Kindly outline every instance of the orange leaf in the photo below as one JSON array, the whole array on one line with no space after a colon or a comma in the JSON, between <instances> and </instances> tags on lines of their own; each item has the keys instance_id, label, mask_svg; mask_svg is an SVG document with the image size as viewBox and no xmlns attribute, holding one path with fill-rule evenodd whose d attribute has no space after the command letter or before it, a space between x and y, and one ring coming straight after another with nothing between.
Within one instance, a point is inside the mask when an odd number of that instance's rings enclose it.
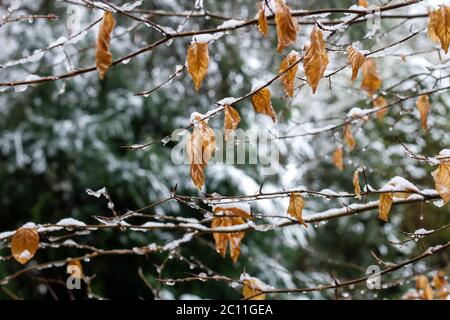
<instances>
[{"instance_id":1,"label":"orange leaf","mask_svg":"<svg viewBox=\"0 0 450 320\"><path fill-rule=\"evenodd\" d=\"M238 111L231 106L229 105L225 105L224 124L225 137L225 141L228 141L233 135L234 131L237 127L241 119L239 114Z\"/></svg>"},{"instance_id":2,"label":"orange leaf","mask_svg":"<svg viewBox=\"0 0 450 320\"><path fill-rule=\"evenodd\" d=\"M334 161L334 165L341 171L345 170L344 169L343 155L343 151L342 147L338 147L334 152L333 157Z\"/></svg>"},{"instance_id":3,"label":"orange leaf","mask_svg":"<svg viewBox=\"0 0 450 320\"><path fill-rule=\"evenodd\" d=\"M264 291L262 287L262 283L259 279L252 277L246 276L242 282L243 282L243 292L242 292L244 299L250 298L248 299L250 300L265 300L265 294L261 293Z\"/></svg>"},{"instance_id":4,"label":"orange leaf","mask_svg":"<svg viewBox=\"0 0 450 320\"><path fill-rule=\"evenodd\" d=\"M428 32L429 37L435 42L440 43L441 47L447 55L448 49L450 42L450 7L445 5L441 5L441 7L431 12L429 17Z\"/></svg>"},{"instance_id":5,"label":"orange leaf","mask_svg":"<svg viewBox=\"0 0 450 320\"><path fill-rule=\"evenodd\" d=\"M101 23L98 35L96 47L96 66L99 76L100 80L103 80L107 71L112 63L112 55L110 51L110 44L111 34L115 25L115 20L111 12L105 12Z\"/></svg>"},{"instance_id":6,"label":"orange leaf","mask_svg":"<svg viewBox=\"0 0 450 320\"><path fill-rule=\"evenodd\" d=\"M359 6L366 7L367 9L368 5L369 5L367 0L359 0L358 3Z\"/></svg>"},{"instance_id":7,"label":"orange leaf","mask_svg":"<svg viewBox=\"0 0 450 320\"><path fill-rule=\"evenodd\" d=\"M316 27L313 28L310 39L311 43L308 47L306 53L304 57L304 63L303 65L307 80L308 84L310 85L313 90L313 93L315 93L320 80L324 74L329 61L325 48L325 45L322 32Z\"/></svg>"},{"instance_id":8,"label":"orange leaf","mask_svg":"<svg viewBox=\"0 0 450 320\"><path fill-rule=\"evenodd\" d=\"M373 104L375 108L379 108L379 109L376 113L377 120L378 119L380 119L384 117L388 110L387 105L388 107L388 102L382 95L374 100Z\"/></svg>"},{"instance_id":9,"label":"orange leaf","mask_svg":"<svg viewBox=\"0 0 450 320\"><path fill-rule=\"evenodd\" d=\"M283 83L285 91L287 96L293 97L294 93L294 87L295 79L298 68L299 55L294 49L291 53L282 60L279 70L279 74L283 74L281 78Z\"/></svg>"},{"instance_id":10,"label":"orange leaf","mask_svg":"<svg viewBox=\"0 0 450 320\"><path fill-rule=\"evenodd\" d=\"M433 300L433 289L432 289L426 276L424 275L418 275L416 279L416 291L420 294L420 298L423 300Z\"/></svg>"},{"instance_id":11,"label":"orange leaf","mask_svg":"<svg viewBox=\"0 0 450 320\"><path fill-rule=\"evenodd\" d=\"M195 186L200 190L204 184L205 180L204 172L203 172L214 153L216 147L215 140L215 134L213 130L209 128L206 122L202 118L200 114L192 120L197 122L194 127L193 132L187 140L187 152L190 160L191 166L190 172L192 180Z\"/></svg>"},{"instance_id":12,"label":"orange leaf","mask_svg":"<svg viewBox=\"0 0 450 320\"><path fill-rule=\"evenodd\" d=\"M351 64L352 68L352 76L351 80L353 83L356 79L358 74L359 69L361 68L365 61L365 57L360 51L355 48L351 46L347 47L347 51L349 59L349 63Z\"/></svg>"},{"instance_id":13,"label":"orange leaf","mask_svg":"<svg viewBox=\"0 0 450 320\"><path fill-rule=\"evenodd\" d=\"M208 52L208 43L191 43L188 49L187 56L188 71L192 78L194 82L195 89L198 91L200 89L202 81L204 80L207 74L208 68L209 57Z\"/></svg>"},{"instance_id":14,"label":"orange leaf","mask_svg":"<svg viewBox=\"0 0 450 320\"><path fill-rule=\"evenodd\" d=\"M19 263L24 264L33 258L39 246L39 235L36 229L32 228L22 227L17 230L13 236L11 242L11 250L13 256Z\"/></svg>"},{"instance_id":15,"label":"orange leaf","mask_svg":"<svg viewBox=\"0 0 450 320\"><path fill-rule=\"evenodd\" d=\"M275 19L278 41L277 52L281 53L284 47L288 46L296 41L298 28L298 24L296 20L291 15L289 7L285 4L283 0L275 0Z\"/></svg>"},{"instance_id":16,"label":"orange leaf","mask_svg":"<svg viewBox=\"0 0 450 320\"><path fill-rule=\"evenodd\" d=\"M392 207L393 197L392 193L382 193L380 194L379 203L379 219L380 219L386 222L388 221L388 218L391 207Z\"/></svg>"},{"instance_id":17,"label":"orange leaf","mask_svg":"<svg viewBox=\"0 0 450 320\"><path fill-rule=\"evenodd\" d=\"M269 32L267 19L265 15L265 4L261 5L259 11L258 24L258 28L262 35L268 38Z\"/></svg>"},{"instance_id":18,"label":"orange leaf","mask_svg":"<svg viewBox=\"0 0 450 320\"><path fill-rule=\"evenodd\" d=\"M304 206L304 202L303 198L300 193L291 193L290 196L290 200L288 210L288 214L295 218L299 221L299 223L305 225L303 226L308 227L302 218L302 213Z\"/></svg>"},{"instance_id":19,"label":"orange leaf","mask_svg":"<svg viewBox=\"0 0 450 320\"><path fill-rule=\"evenodd\" d=\"M416 105L419 111L421 119L421 123L424 130L426 133L428 130L427 119L430 108L430 104L428 95L423 95L419 96L416 102Z\"/></svg>"},{"instance_id":20,"label":"orange leaf","mask_svg":"<svg viewBox=\"0 0 450 320\"><path fill-rule=\"evenodd\" d=\"M435 188L443 200L444 201L444 205L449 202L450 198L450 162L441 161L437 169L431 173L433 177L435 184Z\"/></svg>"},{"instance_id":21,"label":"orange leaf","mask_svg":"<svg viewBox=\"0 0 450 320\"><path fill-rule=\"evenodd\" d=\"M230 233L220 232L213 232L213 236L215 240L215 244L217 252L221 254L224 258L226 256L226 252L229 242L230 250L230 256L234 264L236 262L240 254L240 241L245 237L245 232L234 232ZM237 217L229 216L231 214L227 211L223 211L223 215L219 217L214 218L212 222L211 227L213 229L220 227L226 227L236 225L244 224L245 222L241 217Z\"/></svg>"},{"instance_id":22,"label":"orange leaf","mask_svg":"<svg viewBox=\"0 0 450 320\"><path fill-rule=\"evenodd\" d=\"M361 170L361 168L357 168L354 173L353 178L354 192L356 196L354 197L361 200L361 190L359 182L359 173Z\"/></svg>"},{"instance_id":23,"label":"orange leaf","mask_svg":"<svg viewBox=\"0 0 450 320\"><path fill-rule=\"evenodd\" d=\"M254 109L256 112L263 113L271 117L274 123L276 122L276 116L271 103L270 96L271 96L270 91L268 88L262 88L252 95L252 98L251 98Z\"/></svg>"},{"instance_id":24,"label":"orange leaf","mask_svg":"<svg viewBox=\"0 0 450 320\"><path fill-rule=\"evenodd\" d=\"M367 91L370 96L371 96L381 87L382 81L378 72L377 66L375 61L372 59L367 59L363 65L362 68L362 72L363 76L361 85L361 89Z\"/></svg>"},{"instance_id":25,"label":"orange leaf","mask_svg":"<svg viewBox=\"0 0 450 320\"><path fill-rule=\"evenodd\" d=\"M355 139L351 132L349 123L344 126L344 131L343 136L344 134L344 140L346 143L350 151L354 150L356 143Z\"/></svg>"}]
</instances>

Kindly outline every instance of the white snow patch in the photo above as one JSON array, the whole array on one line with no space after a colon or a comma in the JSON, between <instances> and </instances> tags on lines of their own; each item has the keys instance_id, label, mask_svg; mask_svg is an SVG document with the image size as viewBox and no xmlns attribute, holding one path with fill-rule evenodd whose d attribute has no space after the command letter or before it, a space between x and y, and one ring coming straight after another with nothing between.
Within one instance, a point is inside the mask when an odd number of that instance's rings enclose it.
<instances>
[{"instance_id":1,"label":"white snow patch","mask_svg":"<svg viewBox=\"0 0 450 320\"><path fill-rule=\"evenodd\" d=\"M56 224L60 226L74 226L85 227L86 225L84 222L77 220L73 218L64 218L57 222Z\"/></svg>"}]
</instances>

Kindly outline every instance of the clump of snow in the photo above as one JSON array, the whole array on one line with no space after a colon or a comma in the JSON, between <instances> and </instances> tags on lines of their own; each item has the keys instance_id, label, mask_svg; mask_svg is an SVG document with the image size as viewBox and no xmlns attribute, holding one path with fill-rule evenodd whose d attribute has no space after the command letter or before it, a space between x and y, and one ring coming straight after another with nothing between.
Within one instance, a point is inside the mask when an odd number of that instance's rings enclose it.
<instances>
[{"instance_id":1,"label":"clump of snow","mask_svg":"<svg viewBox=\"0 0 450 320\"><path fill-rule=\"evenodd\" d=\"M63 244L63 245L72 246L76 246L78 245L75 241L71 239L68 239L64 241Z\"/></svg>"},{"instance_id":2,"label":"clump of snow","mask_svg":"<svg viewBox=\"0 0 450 320\"><path fill-rule=\"evenodd\" d=\"M89 195L97 197L95 198L100 198L101 196L106 194L106 192L107 192L105 187L102 188L96 191L94 191L91 189L86 189L86 193Z\"/></svg>"},{"instance_id":3,"label":"clump of snow","mask_svg":"<svg viewBox=\"0 0 450 320\"><path fill-rule=\"evenodd\" d=\"M31 257L31 253L27 250L25 248L24 252L23 250L19 256L19 260L23 259L25 260L29 260Z\"/></svg>"},{"instance_id":4,"label":"clump of snow","mask_svg":"<svg viewBox=\"0 0 450 320\"><path fill-rule=\"evenodd\" d=\"M181 245L182 243L189 242L192 238L195 233L187 233L181 238L177 240L175 240L165 245L163 248L164 251L170 251L175 249Z\"/></svg>"},{"instance_id":5,"label":"clump of snow","mask_svg":"<svg viewBox=\"0 0 450 320\"><path fill-rule=\"evenodd\" d=\"M233 97L227 97L222 99L216 102L218 103L216 104L223 105L221 106L226 105L232 105L237 99Z\"/></svg>"},{"instance_id":6,"label":"clump of snow","mask_svg":"<svg viewBox=\"0 0 450 320\"><path fill-rule=\"evenodd\" d=\"M35 223L31 222L29 222L25 223L22 227L22 228L26 228L35 229L37 228L37 225Z\"/></svg>"},{"instance_id":7,"label":"clump of snow","mask_svg":"<svg viewBox=\"0 0 450 320\"><path fill-rule=\"evenodd\" d=\"M394 191L405 190L409 190L417 192L420 192L418 188L413 184L404 178L402 177L397 176L393 178L379 190L382 191Z\"/></svg>"},{"instance_id":8,"label":"clump of snow","mask_svg":"<svg viewBox=\"0 0 450 320\"><path fill-rule=\"evenodd\" d=\"M138 7L142 5L142 1L140 0L137 1L123 4L121 7L118 8L122 11L129 11L133 10Z\"/></svg>"},{"instance_id":9,"label":"clump of snow","mask_svg":"<svg viewBox=\"0 0 450 320\"><path fill-rule=\"evenodd\" d=\"M1 232L0 235L0 240L2 240L10 237L14 235L16 231L4 231L6 232Z\"/></svg>"},{"instance_id":10,"label":"clump of snow","mask_svg":"<svg viewBox=\"0 0 450 320\"><path fill-rule=\"evenodd\" d=\"M191 43L205 43L214 42L214 41L219 39L223 34L224 33L215 33L213 34L202 34L193 36L192 39Z\"/></svg>"},{"instance_id":11,"label":"clump of snow","mask_svg":"<svg viewBox=\"0 0 450 320\"><path fill-rule=\"evenodd\" d=\"M438 158L450 158L450 149L444 149L439 152L439 154L435 157Z\"/></svg>"},{"instance_id":12,"label":"clump of snow","mask_svg":"<svg viewBox=\"0 0 450 320\"><path fill-rule=\"evenodd\" d=\"M227 28L234 28L239 26L247 22L243 20L241 20L231 19L226 21L217 27L218 29Z\"/></svg>"},{"instance_id":13,"label":"clump of snow","mask_svg":"<svg viewBox=\"0 0 450 320\"><path fill-rule=\"evenodd\" d=\"M85 227L86 225L84 222L77 220L73 218L64 218L57 222L56 224L60 226L74 226Z\"/></svg>"}]
</instances>

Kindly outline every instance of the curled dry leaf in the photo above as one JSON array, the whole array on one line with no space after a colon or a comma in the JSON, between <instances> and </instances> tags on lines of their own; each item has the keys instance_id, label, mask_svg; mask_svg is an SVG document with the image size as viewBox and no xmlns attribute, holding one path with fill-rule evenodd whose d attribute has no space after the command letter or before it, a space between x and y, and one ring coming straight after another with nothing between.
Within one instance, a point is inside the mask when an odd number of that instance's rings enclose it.
<instances>
[{"instance_id":1,"label":"curled dry leaf","mask_svg":"<svg viewBox=\"0 0 450 320\"><path fill-rule=\"evenodd\" d=\"M379 219L383 220L383 221L387 222L388 220L389 213L391 209L393 201L393 194L388 192L386 193L381 193L379 199Z\"/></svg>"},{"instance_id":2,"label":"curled dry leaf","mask_svg":"<svg viewBox=\"0 0 450 320\"><path fill-rule=\"evenodd\" d=\"M294 87L295 79L298 68L299 55L296 51L292 50L282 61L279 69L279 73L284 75L281 77L286 95L293 97L294 93Z\"/></svg>"},{"instance_id":3,"label":"curled dry leaf","mask_svg":"<svg viewBox=\"0 0 450 320\"><path fill-rule=\"evenodd\" d=\"M258 20L258 28L262 35L266 37L268 37L269 33L267 18L265 14L265 4L260 4Z\"/></svg>"},{"instance_id":4,"label":"curled dry leaf","mask_svg":"<svg viewBox=\"0 0 450 320\"><path fill-rule=\"evenodd\" d=\"M429 111L430 109L430 104L428 95L422 95L420 96L419 96L416 102L416 105L419 111L421 119L421 125L425 132L429 131L428 130L427 120Z\"/></svg>"},{"instance_id":5,"label":"curled dry leaf","mask_svg":"<svg viewBox=\"0 0 450 320\"><path fill-rule=\"evenodd\" d=\"M359 168L357 168L354 173L353 178L353 182L354 188L355 198L360 199L361 199L361 190L359 182L359 172L362 170Z\"/></svg>"},{"instance_id":6,"label":"curled dry leaf","mask_svg":"<svg viewBox=\"0 0 450 320\"><path fill-rule=\"evenodd\" d=\"M433 290L426 276L424 275L418 275L416 279L416 290L422 300L433 300Z\"/></svg>"},{"instance_id":7,"label":"curled dry leaf","mask_svg":"<svg viewBox=\"0 0 450 320\"><path fill-rule=\"evenodd\" d=\"M440 270L441 271L437 271L433 276L433 284L436 289L440 289L448 285L448 281L446 279L446 275L444 271Z\"/></svg>"},{"instance_id":8,"label":"curled dry leaf","mask_svg":"<svg viewBox=\"0 0 450 320\"><path fill-rule=\"evenodd\" d=\"M257 279L252 278L248 278L243 280L243 292L242 292L244 299L245 299L249 298L249 300L265 300L265 294L261 293L265 290L262 290L259 285L260 281Z\"/></svg>"},{"instance_id":9,"label":"curled dry leaf","mask_svg":"<svg viewBox=\"0 0 450 320\"><path fill-rule=\"evenodd\" d=\"M355 139L350 129L350 124L346 124L344 127L343 136L344 136L344 140L348 147L350 151L354 150L356 143Z\"/></svg>"},{"instance_id":10,"label":"curled dry leaf","mask_svg":"<svg viewBox=\"0 0 450 320\"><path fill-rule=\"evenodd\" d=\"M343 153L343 149L342 147L338 147L334 152L333 156L334 164L340 171L343 171L344 169Z\"/></svg>"},{"instance_id":11,"label":"curled dry leaf","mask_svg":"<svg viewBox=\"0 0 450 320\"><path fill-rule=\"evenodd\" d=\"M381 87L382 81L380 75L379 75L376 63L373 59L367 59L363 65L362 68L362 74L363 76L361 84L361 89L364 90L371 96Z\"/></svg>"},{"instance_id":12,"label":"curled dry leaf","mask_svg":"<svg viewBox=\"0 0 450 320\"><path fill-rule=\"evenodd\" d=\"M315 93L320 80L323 76L325 72L327 66L329 62L328 56L326 52L325 45L322 32L315 26L311 34L310 41L311 42L307 49L306 53L304 57L304 63L303 65L307 80L313 91Z\"/></svg>"},{"instance_id":13,"label":"curled dry leaf","mask_svg":"<svg viewBox=\"0 0 450 320\"><path fill-rule=\"evenodd\" d=\"M435 188L443 200L444 201L444 205L448 203L450 199L450 162L441 160L439 165L437 169L431 173L433 177L435 184Z\"/></svg>"},{"instance_id":14,"label":"curled dry leaf","mask_svg":"<svg viewBox=\"0 0 450 320\"><path fill-rule=\"evenodd\" d=\"M241 119L239 114L238 111L231 106L229 105L225 105L224 120L224 133L225 131L224 137L225 141L227 141L233 136L234 132L234 131L237 127Z\"/></svg>"},{"instance_id":15,"label":"curled dry leaf","mask_svg":"<svg viewBox=\"0 0 450 320\"><path fill-rule=\"evenodd\" d=\"M209 161L212 157L216 148L214 131L208 127L207 123L198 116L194 118L198 123L195 124L193 131L189 138L187 140L187 151L191 166L190 172L192 180L195 186L200 190L204 184L205 180L204 171Z\"/></svg>"},{"instance_id":16,"label":"curled dry leaf","mask_svg":"<svg viewBox=\"0 0 450 320\"><path fill-rule=\"evenodd\" d=\"M439 8L431 12L429 16L428 30L428 34L431 39L435 42L440 44L442 49L444 50L447 55L450 42L450 7L442 4Z\"/></svg>"},{"instance_id":17,"label":"curled dry leaf","mask_svg":"<svg viewBox=\"0 0 450 320\"><path fill-rule=\"evenodd\" d=\"M13 236L11 242L11 249L14 259L18 261L19 263L24 264L33 258L39 246L39 235L36 229L32 228L22 227L17 230Z\"/></svg>"},{"instance_id":18,"label":"curled dry leaf","mask_svg":"<svg viewBox=\"0 0 450 320\"><path fill-rule=\"evenodd\" d=\"M290 200L288 210L288 214L295 218L299 221L299 223L305 225L303 226L308 227L302 218L302 213L304 206L304 200L300 193L295 193L295 192L290 194Z\"/></svg>"},{"instance_id":19,"label":"curled dry leaf","mask_svg":"<svg viewBox=\"0 0 450 320\"><path fill-rule=\"evenodd\" d=\"M297 22L292 16L289 8L284 2L284 0L275 0L275 19L278 41L277 52L281 53L284 47L288 46L296 41L297 36L298 26Z\"/></svg>"},{"instance_id":20,"label":"curled dry leaf","mask_svg":"<svg viewBox=\"0 0 450 320\"><path fill-rule=\"evenodd\" d=\"M67 273L71 275L70 276L74 278L81 279L83 278L83 269L80 260L73 260L67 263Z\"/></svg>"},{"instance_id":21,"label":"curled dry leaf","mask_svg":"<svg viewBox=\"0 0 450 320\"><path fill-rule=\"evenodd\" d=\"M199 43L195 42L190 44L187 53L187 57L188 71L192 78L194 82L194 86L197 91L200 89L202 81L204 80L207 74L208 68L209 59L208 48L208 43Z\"/></svg>"},{"instance_id":22,"label":"curled dry leaf","mask_svg":"<svg viewBox=\"0 0 450 320\"><path fill-rule=\"evenodd\" d=\"M96 47L96 66L100 79L103 80L107 71L112 63L112 55L110 51L110 41L112 32L115 25L115 20L111 12L105 12L101 23L98 35Z\"/></svg>"},{"instance_id":23,"label":"curled dry leaf","mask_svg":"<svg viewBox=\"0 0 450 320\"><path fill-rule=\"evenodd\" d=\"M225 258L228 245L229 243L230 251L230 257L235 264L240 254L240 241L245 237L245 232L234 232L230 233L220 232L213 233L213 234L215 242L215 246L218 253L220 253ZM214 229L221 227L228 227L236 225L244 224L246 222L240 217L228 216L227 211L224 211L222 216L216 217L212 220L211 228Z\"/></svg>"},{"instance_id":24,"label":"curled dry leaf","mask_svg":"<svg viewBox=\"0 0 450 320\"><path fill-rule=\"evenodd\" d=\"M375 108L379 108L379 109L376 113L377 120L378 119L380 119L384 117L388 110L387 105L388 107L388 102L382 95L374 100L373 104Z\"/></svg>"},{"instance_id":25,"label":"curled dry leaf","mask_svg":"<svg viewBox=\"0 0 450 320\"><path fill-rule=\"evenodd\" d=\"M270 90L267 88L262 88L252 95L252 98L251 98L254 109L256 112L263 113L271 117L274 123L276 122L276 116L271 103L270 96L271 98Z\"/></svg>"},{"instance_id":26,"label":"curled dry leaf","mask_svg":"<svg viewBox=\"0 0 450 320\"><path fill-rule=\"evenodd\" d=\"M360 51L355 48L351 46L347 47L347 51L349 59L349 63L351 64L352 68L352 76L351 80L353 83L356 79L358 74L359 69L361 68L365 61L365 57Z\"/></svg>"}]
</instances>

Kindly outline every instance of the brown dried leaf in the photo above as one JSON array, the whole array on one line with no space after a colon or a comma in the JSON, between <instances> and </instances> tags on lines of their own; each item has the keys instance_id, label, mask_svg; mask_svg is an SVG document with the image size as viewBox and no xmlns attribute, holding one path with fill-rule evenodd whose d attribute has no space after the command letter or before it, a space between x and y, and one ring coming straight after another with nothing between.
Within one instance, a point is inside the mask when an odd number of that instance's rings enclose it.
<instances>
[{"instance_id":1,"label":"brown dried leaf","mask_svg":"<svg viewBox=\"0 0 450 320\"><path fill-rule=\"evenodd\" d=\"M112 63L112 55L110 51L110 44L111 34L115 25L115 20L111 12L105 12L100 26L97 40L96 49L96 66L99 76L100 80L103 80L107 71Z\"/></svg>"},{"instance_id":2,"label":"brown dried leaf","mask_svg":"<svg viewBox=\"0 0 450 320\"><path fill-rule=\"evenodd\" d=\"M418 109L420 114L422 127L426 133L428 130L427 119L430 108L430 104L428 95L422 95L420 96L419 96L416 102L416 105Z\"/></svg>"},{"instance_id":3,"label":"brown dried leaf","mask_svg":"<svg viewBox=\"0 0 450 320\"><path fill-rule=\"evenodd\" d=\"M393 201L393 197L392 193L382 193L380 194L379 203L379 219L383 220L383 221L387 222L388 220L389 213L392 206Z\"/></svg>"},{"instance_id":4,"label":"brown dried leaf","mask_svg":"<svg viewBox=\"0 0 450 320\"><path fill-rule=\"evenodd\" d=\"M67 263L67 273L71 275L73 277L78 279L82 279L83 277L83 269L80 260L74 260Z\"/></svg>"},{"instance_id":5,"label":"brown dried leaf","mask_svg":"<svg viewBox=\"0 0 450 320\"><path fill-rule=\"evenodd\" d=\"M204 184L205 180L204 171L209 161L212 157L216 148L214 131L209 127L205 121L202 121L200 115L193 120L199 122L195 124L192 134L187 140L187 151L190 161L191 167L190 172L192 180L195 186L200 190Z\"/></svg>"},{"instance_id":6,"label":"brown dried leaf","mask_svg":"<svg viewBox=\"0 0 450 320\"><path fill-rule=\"evenodd\" d=\"M228 240L229 238L227 233L213 233L213 235L215 242L215 246L218 253L222 255L222 257L225 257L228 244ZM227 218L215 218L212 220L211 229L215 229L219 227L227 227L231 225L231 220Z\"/></svg>"},{"instance_id":7,"label":"brown dried leaf","mask_svg":"<svg viewBox=\"0 0 450 320\"><path fill-rule=\"evenodd\" d=\"M450 199L450 162L441 161L437 169L431 173L433 177L435 184L435 188L443 200L444 201L444 205L448 203Z\"/></svg>"},{"instance_id":8,"label":"brown dried leaf","mask_svg":"<svg viewBox=\"0 0 450 320\"><path fill-rule=\"evenodd\" d=\"M295 79L298 68L298 64L299 56L297 52L293 51L283 59L279 69L279 74L283 74L281 78L287 96L293 97L294 93L294 87Z\"/></svg>"},{"instance_id":9,"label":"brown dried leaf","mask_svg":"<svg viewBox=\"0 0 450 320\"><path fill-rule=\"evenodd\" d=\"M295 218L299 221L299 223L305 225L303 226L308 227L302 218L302 213L304 206L304 200L300 193L291 193L290 196L290 200L288 210L288 214Z\"/></svg>"},{"instance_id":10,"label":"brown dried leaf","mask_svg":"<svg viewBox=\"0 0 450 320\"><path fill-rule=\"evenodd\" d=\"M233 136L234 132L234 131L237 127L241 119L239 114L238 111L231 106L229 105L225 105L224 124L224 132L225 138L224 136L225 141L227 141Z\"/></svg>"},{"instance_id":11,"label":"brown dried leaf","mask_svg":"<svg viewBox=\"0 0 450 320\"><path fill-rule=\"evenodd\" d=\"M419 294L420 298L423 300L433 300L433 289L432 289L426 276L424 275L418 275L416 279L416 290Z\"/></svg>"},{"instance_id":12,"label":"brown dried leaf","mask_svg":"<svg viewBox=\"0 0 450 320\"><path fill-rule=\"evenodd\" d=\"M284 2L284 0L275 0L275 19L278 41L277 52L281 53L284 47L288 46L296 41L298 28L298 24L296 20L292 16L289 8Z\"/></svg>"},{"instance_id":13,"label":"brown dried leaf","mask_svg":"<svg viewBox=\"0 0 450 320\"><path fill-rule=\"evenodd\" d=\"M379 75L376 63L373 59L367 59L363 65L362 68L362 72L363 76L361 85L361 89L364 90L371 96L381 87L382 81L380 75Z\"/></svg>"},{"instance_id":14,"label":"brown dried leaf","mask_svg":"<svg viewBox=\"0 0 450 320\"><path fill-rule=\"evenodd\" d=\"M365 61L365 57L360 51L355 48L351 46L347 47L347 51L349 59L349 63L351 64L352 68L352 76L351 80L353 83L356 79L358 74L359 69L361 68Z\"/></svg>"},{"instance_id":15,"label":"brown dried leaf","mask_svg":"<svg viewBox=\"0 0 450 320\"><path fill-rule=\"evenodd\" d=\"M328 56L325 49L325 43L323 39L323 35L321 31L316 27L313 28L310 39L311 44L308 47L306 53L304 57L304 62L303 66L307 79L308 84L310 85L314 93L315 93L320 80L323 76L325 72L327 66L329 62Z\"/></svg>"},{"instance_id":16,"label":"brown dried leaf","mask_svg":"<svg viewBox=\"0 0 450 320\"><path fill-rule=\"evenodd\" d=\"M386 99L382 96L381 96L374 100L373 104L375 108L379 108L381 109L377 111L376 114L377 119L380 119L384 117L388 110L387 105L388 107L388 103Z\"/></svg>"},{"instance_id":17,"label":"brown dried leaf","mask_svg":"<svg viewBox=\"0 0 450 320\"><path fill-rule=\"evenodd\" d=\"M271 103L270 96L271 98L270 90L267 88L262 88L252 95L252 98L251 98L254 109L257 112L263 113L271 117L274 123L276 122L276 116Z\"/></svg>"},{"instance_id":18,"label":"brown dried leaf","mask_svg":"<svg viewBox=\"0 0 450 320\"><path fill-rule=\"evenodd\" d=\"M226 250L229 242L230 248L230 256L234 264L236 262L240 254L240 241L245 237L245 232L235 232L231 233L215 232L213 235L217 252L221 254L224 258L226 255ZM244 224L245 222L242 218L238 217L228 217L225 211L223 216L214 218L212 222L211 227L213 229L220 227L228 227L230 226Z\"/></svg>"},{"instance_id":19,"label":"brown dried leaf","mask_svg":"<svg viewBox=\"0 0 450 320\"><path fill-rule=\"evenodd\" d=\"M429 17L428 32L429 37L435 42L440 43L441 47L447 55L450 42L450 7L441 4L441 8L437 9L430 13Z\"/></svg>"},{"instance_id":20,"label":"brown dried leaf","mask_svg":"<svg viewBox=\"0 0 450 320\"><path fill-rule=\"evenodd\" d=\"M12 237L11 242L11 249L13 257L20 263L24 264L33 258L39 246L39 235L36 229L32 228L23 227L18 229Z\"/></svg>"},{"instance_id":21,"label":"brown dried leaf","mask_svg":"<svg viewBox=\"0 0 450 320\"><path fill-rule=\"evenodd\" d=\"M350 129L350 124L346 124L344 127L343 136L344 136L344 140L346 143L350 151L354 150L356 143L355 139Z\"/></svg>"},{"instance_id":22,"label":"brown dried leaf","mask_svg":"<svg viewBox=\"0 0 450 320\"><path fill-rule=\"evenodd\" d=\"M446 275L444 271L437 271L433 276L433 284L436 289L440 289L448 285L448 281L446 279Z\"/></svg>"},{"instance_id":23,"label":"brown dried leaf","mask_svg":"<svg viewBox=\"0 0 450 320\"><path fill-rule=\"evenodd\" d=\"M359 182L359 176L360 168L357 168L354 173L353 178L354 192L356 196L354 197L361 200L361 190Z\"/></svg>"},{"instance_id":24,"label":"brown dried leaf","mask_svg":"<svg viewBox=\"0 0 450 320\"><path fill-rule=\"evenodd\" d=\"M244 299L251 298L248 300L265 300L265 294L262 294L263 291L259 286L258 280L254 279L245 279L243 282L243 295Z\"/></svg>"},{"instance_id":25,"label":"brown dried leaf","mask_svg":"<svg viewBox=\"0 0 450 320\"><path fill-rule=\"evenodd\" d=\"M262 35L266 37L268 37L269 33L267 18L265 15L265 4L261 5L259 11L258 24L258 28Z\"/></svg>"},{"instance_id":26,"label":"brown dried leaf","mask_svg":"<svg viewBox=\"0 0 450 320\"><path fill-rule=\"evenodd\" d=\"M344 169L343 153L343 149L342 147L338 147L334 152L333 156L334 164L340 171L343 171Z\"/></svg>"},{"instance_id":27,"label":"brown dried leaf","mask_svg":"<svg viewBox=\"0 0 450 320\"><path fill-rule=\"evenodd\" d=\"M208 68L209 59L208 50L208 43L191 43L188 49L187 56L188 71L192 78L194 82L195 89L198 91L200 89L202 81L204 80L207 74Z\"/></svg>"}]
</instances>

